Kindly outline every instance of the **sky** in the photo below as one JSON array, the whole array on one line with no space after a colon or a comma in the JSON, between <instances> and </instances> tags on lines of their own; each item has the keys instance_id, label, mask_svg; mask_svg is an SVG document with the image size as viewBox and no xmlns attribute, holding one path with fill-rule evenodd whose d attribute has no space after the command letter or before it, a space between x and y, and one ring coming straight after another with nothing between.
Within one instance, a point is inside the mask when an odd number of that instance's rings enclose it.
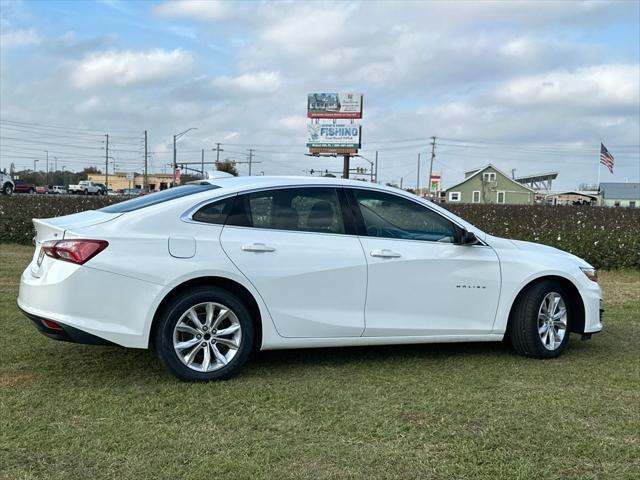
<instances>
[{"instance_id":1,"label":"sky","mask_svg":"<svg viewBox=\"0 0 640 480\"><path fill-rule=\"evenodd\" d=\"M247 148L255 149L253 174L304 175L311 170L341 171L342 159L306 157L306 96L312 92L358 92L364 94L361 158L353 159L352 166L368 168L378 151L380 180L410 187L427 182L432 136L437 136L433 170L442 173L444 186L459 182L467 170L491 163L506 173L520 175L559 171L553 190L577 188L579 184L601 181L640 181L640 0L598 1L479 2L399 1L288 2L164 1L0 1L0 170L9 166L44 169L46 149L52 163L75 171L92 164L104 168L105 134L109 133L110 170L142 171L143 131L148 130L151 171L170 171L173 135L194 127L178 141L178 162L199 161L204 148L206 161L215 160L215 142L222 143L221 157L246 162ZM615 157L614 174L597 165L601 140ZM240 173L247 175L247 164L238 164Z\"/></svg>"}]
</instances>

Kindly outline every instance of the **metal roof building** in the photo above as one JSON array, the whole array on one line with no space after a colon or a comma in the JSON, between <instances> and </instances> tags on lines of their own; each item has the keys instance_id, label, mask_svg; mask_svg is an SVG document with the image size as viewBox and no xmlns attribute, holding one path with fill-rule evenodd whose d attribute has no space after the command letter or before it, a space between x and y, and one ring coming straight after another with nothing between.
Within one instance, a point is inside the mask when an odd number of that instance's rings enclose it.
<instances>
[{"instance_id":1,"label":"metal roof building","mask_svg":"<svg viewBox=\"0 0 640 480\"><path fill-rule=\"evenodd\" d=\"M640 207L640 183L612 183L600 183L600 187L599 190L602 197L602 204L605 206Z\"/></svg>"}]
</instances>

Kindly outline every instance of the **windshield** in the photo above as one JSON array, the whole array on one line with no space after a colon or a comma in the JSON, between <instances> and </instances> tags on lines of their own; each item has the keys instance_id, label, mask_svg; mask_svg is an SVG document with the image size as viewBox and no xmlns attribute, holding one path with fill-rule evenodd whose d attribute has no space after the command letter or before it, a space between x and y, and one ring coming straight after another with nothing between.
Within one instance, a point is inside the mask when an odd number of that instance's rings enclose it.
<instances>
[{"instance_id":1,"label":"windshield","mask_svg":"<svg viewBox=\"0 0 640 480\"><path fill-rule=\"evenodd\" d=\"M99 211L110 213L124 213L134 211L143 208L179 198L209 190L220 188L219 186L203 182L199 184L189 184L142 196L115 204L101 209Z\"/></svg>"}]
</instances>

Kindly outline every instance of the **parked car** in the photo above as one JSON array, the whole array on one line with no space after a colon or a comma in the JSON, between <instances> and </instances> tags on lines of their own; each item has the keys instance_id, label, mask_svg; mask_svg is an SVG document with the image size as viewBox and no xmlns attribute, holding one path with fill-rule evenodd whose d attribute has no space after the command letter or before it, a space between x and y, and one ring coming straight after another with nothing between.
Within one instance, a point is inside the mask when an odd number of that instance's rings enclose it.
<instances>
[{"instance_id":1,"label":"parked car","mask_svg":"<svg viewBox=\"0 0 640 480\"><path fill-rule=\"evenodd\" d=\"M88 180L84 180L75 185L69 185L68 192L72 194L76 194L91 195L89 194L98 195L102 195L102 188L97 184L93 182Z\"/></svg>"},{"instance_id":2,"label":"parked car","mask_svg":"<svg viewBox=\"0 0 640 480\"><path fill-rule=\"evenodd\" d=\"M136 348L153 347L163 365L178 378L193 382L226 379L238 373L253 349L275 349L444 342L501 341L506 337L517 352L528 357L557 358L567 347L571 331L587 338L601 330L602 296L594 268L579 257L547 246L495 237L485 233L445 209L399 189L355 181L305 177L233 177L203 181L136 198L96 210L47 220L33 219L37 233L35 257L22 276L17 304L41 332L54 339L88 343L104 343Z\"/></svg>"},{"instance_id":3,"label":"parked car","mask_svg":"<svg viewBox=\"0 0 640 480\"><path fill-rule=\"evenodd\" d=\"M0 190L2 194L9 195L13 194L15 188L15 184L13 180L10 175L0 172Z\"/></svg>"},{"instance_id":4,"label":"parked car","mask_svg":"<svg viewBox=\"0 0 640 480\"><path fill-rule=\"evenodd\" d=\"M96 186L99 187L102 195L106 195L108 194L108 190L106 186L106 185L99 183L95 183Z\"/></svg>"},{"instance_id":5,"label":"parked car","mask_svg":"<svg viewBox=\"0 0 640 480\"><path fill-rule=\"evenodd\" d=\"M122 194L118 192L120 191L116 191L112 189L108 189L107 191L107 195L110 196L118 196Z\"/></svg>"},{"instance_id":6,"label":"parked car","mask_svg":"<svg viewBox=\"0 0 640 480\"><path fill-rule=\"evenodd\" d=\"M14 188L14 192L17 193L24 193L35 194L36 192L36 188L35 184L28 183L22 180L19 179L14 181L15 185Z\"/></svg>"},{"instance_id":7,"label":"parked car","mask_svg":"<svg viewBox=\"0 0 640 480\"><path fill-rule=\"evenodd\" d=\"M139 196L144 194L143 190L139 188L126 188L128 189L123 189L123 190L122 194L126 196Z\"/></svg>"},{"instance_id":8,"label":"parked car","mask_svg":"<svg viewBox=\"0 0 640 480\"><path fill-rule=\"evenodd\" d=\"M53 186L51 191L50 192L50 193L55 194L66 194L67 192L66 188L64 186L60 186L56 185L57 186Z\"/></svg>"},{"instance_id":9,"label":"parked car","mask_svg":"<svg viewBox=\"0 0 640 480\"><path fill-rule=\"evenodd\" d=\"M36 190L35 188L37 194L48 194L49 192L48 186L36 186Z\"/></svg>"}]
</instances>

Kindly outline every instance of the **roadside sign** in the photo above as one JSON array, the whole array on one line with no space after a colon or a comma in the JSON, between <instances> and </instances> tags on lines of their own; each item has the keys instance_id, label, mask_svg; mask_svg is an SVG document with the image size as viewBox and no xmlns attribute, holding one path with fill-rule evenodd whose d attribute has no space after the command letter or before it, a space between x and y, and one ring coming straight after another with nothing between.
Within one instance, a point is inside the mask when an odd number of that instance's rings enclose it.
<instances>
[{"instance_id":1,"label":"roadside sign","mask_svg":"<svg viewBox=\"0 0 640 480\"><path fill-rule=\"evenodd\" d=\"M313 93L308 95L307 116L309 118L355 119L362 119L362 101L363 95L359 93Z\"/></svg>"},{"instance_id":2,"label":"roadside sign","mask_svg":"<svg viewBox=\"0 0 640 480\"><path fill-rule=\"evenodd\" d=\"M135 176L134 172L127 172L126 177L126 178L129 182L133 181Z\"/></svg>"},{"instance_id":3,"label":"roadside sign","mask_svg":"<svg viewBox=\"0 0 640 480\"><path fill-rule=\"evenodd\" d=\"M317 123L311 123L307 125L308 129L308 136L307 147L345 148L360 148L360 143L361 129L359 124L340 123L321 122Z\"/></svg>"}]
</instances>

